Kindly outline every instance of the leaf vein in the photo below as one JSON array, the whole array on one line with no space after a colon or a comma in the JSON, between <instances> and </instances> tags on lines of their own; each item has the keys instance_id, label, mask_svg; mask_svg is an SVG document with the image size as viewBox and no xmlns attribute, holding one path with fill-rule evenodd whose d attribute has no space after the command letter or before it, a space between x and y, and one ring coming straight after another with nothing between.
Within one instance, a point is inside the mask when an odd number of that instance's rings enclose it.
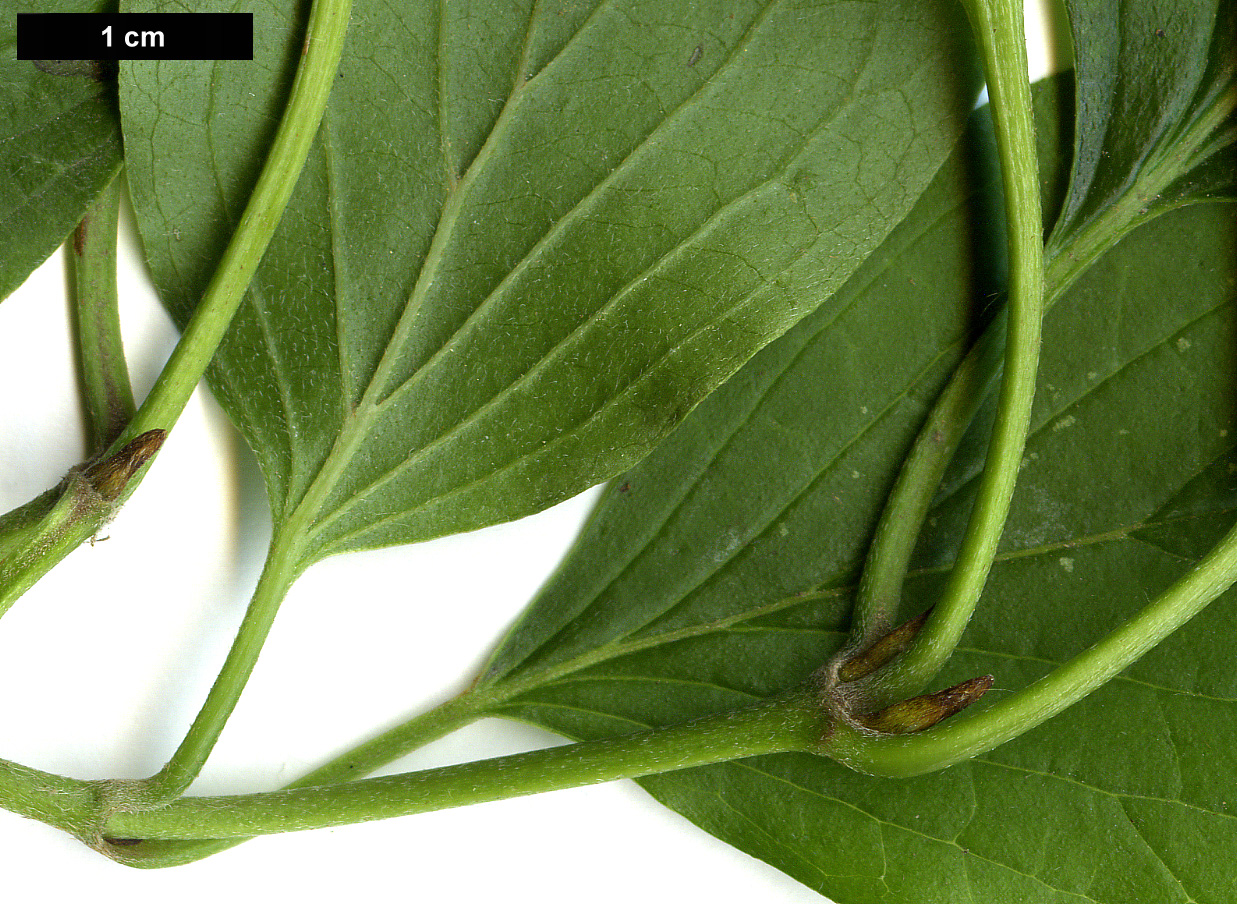
<instances>
[{"instance_id":1,"label":"leaf vein","mask_svg":"<svg viewBox=\"0 0 1237 904\"><path fill-rule=\"evenodd\" d=\"M1071 784L1097 794L1109 796L1115 799L1125 799L1178 806L1206 815L1237 821L1237 815L1223 812L1181 800L1106 789L1078 779L1056 773L1047 772L991 759L985 756L978 756L970 762L1020 772Z\"/></svg>"},{"instance_id":2,"label":"leaf vein","mask_svg":"<svg viewBox=\"0 0 1237 904\"><path fill-rule=\"evenodd\" d=\"M730 764L738 768L747 769L769 779L789 786L817 798L842 805L877 823L899 831L918 836L946 847L952 847L965 857L974 857L1006 870L1053 891L1097 904L1105 904L1087 895L1056 886L1041 877L1021 871L1010 865L962 848L950 840L931 835L925 832L884 819L856 804L833 797L786 778L756 767L749 762L736 760Z\"/></svg>"},{"instance_id":3,"label":"leaf vein","mask_svg":"<svg viewBox=\"0 0 1237 904\"><path fill-rule=\"evenodd\" d=\"M340 243L343 232L338 166L335 159L339 150L335 139L330 105L323 116L319 134L324 154L328 211L327 224L330 233L331 253L331 269L334 287L337 357L340 376L340 420L345 420L351 416L355 389L353 371L349 360L344 311L343 286L350 282L350 275L345 270L344 253Z\"/></svg>"},{"instance_id":4,"label":"leaf vein","mask_svg":"<svg viewBox=\"0 0 1237 904\"><path fill-rule=\"evenodd\" d=\"M1028 448L1032 441L1051 429L1056 422L1065 414L1075 408L1101 388L1114 381L1132 367L1136 366L1164 347L1172 339L1228 306L1235 304L1231 297L1226 299L1201 313L1176 329L1121 365L1111 373L1085 388L1082 393L1048 417L1036 428L1029 433L1027 442ZM934 511L939 509L957 496L978 478L980 472L976 471L968 476L955 487L937 499L933 507Z\"/></svg>"},{"instance_id":5,"label":"leaf vein","mask_svg":"<svg viewBox=\"0 0 1237 904\"><path fill-rule=\"evenodd\" d=\"M1134 834L1163 871L1178 887L1185 898L1184 904L1199 904L1189 893L1180 878L1167 864L1138 827L1134 820L1130 815L1125 802L1118 799L1117 804Z\"/></svg>"},{"instance_id":6,"label":"leaf vein","mask_svg":"<svg viewBox=\"0 0 1237 904\"><path fill-rule=\"evenodd\" d=\"M381 486L413 466L421 457L449 440L468 425L503 401L506 395L532 378L544 367L548 367L552 357L566 347L570 340L612 307L633 287L652 274L653 270L665 260L682 249L680 244L642 275L629 283L605 305L563 339L544 357L515 381L480 407L438 437L355 493L319 522L317 530L321 530L345 515ZM698 328L646 368L645 372L623 387L587 418L573 425L537 452L541 453L573 436L637 387L664 362L685 345L749 303L753 296L775 281L776 276L771 276L718 316ZM511 461L440 497L428 500L418 507L374 520L364 528L333 539L332 546L337 547L379 526L400 519L434 501L463 491L519 463L527 456L521 455ZM860 301L863 290L876 281L893 263L894 255L890 255L884 266L876 270L856 293L854 298L816 332L805 346L787 366L786 370L790 369L802 354L806 353L811 342L833 325ZM967 202L968 198L963 198L943 211L911 238L910 245L925 236L949 214ZM806 253L806 249L786 264L778 276L795 265ZM770 179L733 203L740 203L753 192L760 191L776 180ZM741 429L743 424L739 424L729 437L733 438ZM703 472L688 489L689 494L702 476ZM716 453L724 452L725 444ZM673 509L667 519L675 513ZM426 372L424 367L418 373Z\"/></svg>"}]
</instances>

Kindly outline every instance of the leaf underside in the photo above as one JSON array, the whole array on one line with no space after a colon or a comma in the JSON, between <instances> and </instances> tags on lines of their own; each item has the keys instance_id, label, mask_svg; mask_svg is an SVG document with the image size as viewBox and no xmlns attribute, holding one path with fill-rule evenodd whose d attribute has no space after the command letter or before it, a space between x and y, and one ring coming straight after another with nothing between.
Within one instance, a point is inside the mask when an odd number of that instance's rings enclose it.
<instances>
[{"instance_id":1,"label":"leaf underside","mask_svg":"<svg viewBox=\"0 0 1237 904\"><path fill-rule=\"evenodd\" d=\"M901 222L959 133L969 85L956 60L965 35L952 3L868 4L488 3L467 18L431 3L359 7L318 147L210 379L260 459L278 524L323 486L306 557L426 538L529 513L632 464L683 421L651 458L614 483L572 557L499 651L484 680L504 713L591 738L735 706L797 683L835 649L847 625L851 589L878 510L917 425L973 330L990 282L974 261L987 242L971 157L961 153ZM1113 684L1031 734L967 765L909 782L874 781L812 757L769 757L645 781L654 794L707 829L840 901L1225 901L1234 884L1233 785L1237 695L1225 641L1236 622L1231 593ZM1172 213L1136 233L1075 286L1049 319L1033 436L999 560L979 612L942 683L992 671L1000 689L1018 688L1083 647L1168 584L1230 524L1237 493L1233 390L1235 322L1232 208L1214 204ZM255 65L132 64L122 73L122 106L138 220L162 297L182 323L205 284L256 175L299 54L303 24L286 3L257 7ZM1164 93L1178 117L1127 138L1080 116L1079 156L1115 157L1121 185L1076 165L1059 235L1067 238L1135 186L1166 134L1207 109L1202 86L1225 83L1219 44L1204 42ZM981 416L938 500L907 591L908 614L931 603L961 531L988 422ZM1232 192L1225 122L1162 206ZM811 312L697 409L692 408L755 352ZM1113 55L1118 74L1143 45L1135 41ZM1088 88L1081 105L1120 106Z\"/></svg>"},{"instance_id":2,"label":"leaf underside","mask_svg":"<svg viewBox=\"0 0 1237 904\"><path fill-rule=\"evenodd\" d=\"M258 455L278 526L296 513L310 526L305 560L346 550L419 540L529 514L631 466L751 355L829 297L909 209L960 134L974 88L965 20L953 0L852 2L525 2L454 4L419 2L357 4L326 118L289 209L209 376L213 387ZM131 63L121 69L121 105L133 199L156 284L175 318L183 324L212 271L259 169L301 50L303 4L267 0L255 6L255 63ZM177 3L132 3L123 8L175 10Z\"/></svg>"},{"instance_id":3,"label":"leaf underside","mask_svg":"<svg viewBox=\"0 0 1237 904\"><path fill-rule=\"evenodd\" d=\"M758 355L642 464L613 482L575 550L495 655L482 686L498 713L529 720L576 738L600 737L738 706L799 683L834 651L847 632L852 590L880 507L913 434L963 344L980 275L972 270L980 200L973 198L973 150L962 150L894 233L841 291L838 313L818 311ZM808 755L765 757L643 780L654 796L709 831L844 904L990 902L1229 902L1237 878L1237 679L1231 666L1237 594L1230 592L1117 680L1035 731L967 764L907 782L874 779ZM940 684L992 672L995 698L1027 684L1113 628L1183 572L1230 526L1237 503L1237 308L1234 206L1210 204L1175 211L1138 230L1078 282L1048 316L1033 429L1000 555L977 613ZM906 591L905 616L935 600L963 529L992 411L979 418L936 502Z\"/></svg>"},{"instance_id":4,"label":"leaf underside","mask_svg":"<svg viewBox=\"0 0 1237 904\"><path fill-rule=\"evenodd\" d=\"M38 69L32 61L16 60L16 13L46 12L46 4L32 0L10 0L0 21L0 236L0 300L7 296L61 244L81 219L88 206L115 175L121 162L120 130L113 85L84 74L56 74ZM58 5L66 12L95 12L102 5L96 0L72 0Z\"/></svg>"},{"instance_id":5,"label":"leaf underside","mask_svg":"<svg viewBox=\"0 0 1237 904\"><path fill-rule=\"evenodd\" d=\"M1079 112L1072 183L1053 237L1053 244L1063 245L1110 207L1129 197L1146 213L1200 200L1232 200L1237 198L1237 5L1227 0L1166 0L1159 2L1112 0L1067 0L1066 6L1074 38ZM1183 174L1166 180L1157 177L1165 171Z\"/></svg>"}]
</instances>

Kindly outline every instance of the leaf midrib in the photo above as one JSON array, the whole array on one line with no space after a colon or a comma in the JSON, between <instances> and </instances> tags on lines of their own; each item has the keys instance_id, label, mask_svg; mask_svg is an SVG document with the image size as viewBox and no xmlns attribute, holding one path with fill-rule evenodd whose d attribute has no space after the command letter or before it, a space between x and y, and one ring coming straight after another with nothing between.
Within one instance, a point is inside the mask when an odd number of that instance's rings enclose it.
<instances>
[{"instance_id":1,"label":"leaf midrib","mask_svg":"<svg viewBox=\"0 0 1237 904\"><path fill-rule=\"evenodd\" d=\"M665 644L726 630L738 624L809 602L853 593L858 585L852 568L851 583L829 585L828 579L809 590L724 618L635 640L629 638L641 628L634 628L621 639L616 638L595 648L592 653L578 656L537 672L535 668L509 697L552 682L565 675L616 658ZM1172 504L1172 496L1156 512L1136 522L1093 534L999 553L994 560L994 565L1112 542L1131 540L1150 547L1167 556L1180 558L1146 538L1136 536L1140 531L1185 523L1237 510L1229 505L1165 516L1160 513ZM533 648L499 675L483 678L486 688L500 685L546 646L547 641ZM1237 451L1235 442L1201 465L1194 473L1182 479L1178 492L1225 457ZM952 562L909 570L907 579L945 573L952 568ZM617 575L593 596L593 603L617 579ZM573 622L591 608L591 604L573 616ZM991 651L959 647L972 652L986 653ZM567 626L552 635L557 638ZM841 576L832 580L846 580Z\"/></svg>"},{"instance_id":2,"label":"leaf midrib","mask_svg":"<svg viewBox=\"0 0 1237 904\"><path fill-rule=\"evenodd\" d=\"M1183 324L1175 326L1172 332L1159 339L1138 354L1124 362L1101 380L1089 385L1078 395L1045 419L1040 425L1028 434L1027 447L1044 433L1051 430L1056 422L1064 415L1081 404L1096 392L1118 378L1128 369L1161 350L1176 337L1198 325L1202 321L1215 315L1225 308L1237 304L1237 298L1226 297L1223 301L1209 308ZM934 499L932 507L933 513L940 510L979 478L981 472L976 470L948 491Z\"/></svg>"},{"instance_id":3,"label":"leaf midrib","mask_svg":"<svg viewBox=\"0 0 1237 904\"><path fill-rule=\"evenodd\" d=\"M412 454L353 494L315 525L315 531L321 533L332 523L345 516L384 484L397 477L504 401L510 392L527 383L553 364L577 337L648 279L667 261L686 252L688 243L706 233L728 213L755 197L782 184L782 179L810 142L845 113L855 101L853 97L804 137L799 149L769 177L712 213L704 223L617 291L600 307L579 324L530 368L480 406ZM678 344L669 348L641 374L620 388L613 398L570 429L576 431L604 412L609 405L640 384L645 377L686 344L745 306L757 293L766 289L817 246L813 243L785 263L776 275L761 278L761 283L711 320L701 325ZM436 501L437 496L417 507L388 516L359 529L332 539L331 548L345 548L345 544L382 524L399 519ZM405 391L443 355L449 352L452 344L450 339L428 362L378 403L379 411L397 395ZM508 275L474 313L478 313L537 252L536 247ZM461 492L502 471L501 467L453 490L448 495ZM555 443L574 434L569 432L555 439Z\"/></svg>"},{"instance_id":4,"label":"leaf midrib","mask_svg":"<svg viewBox=\"0 0 1237 904\"><path fill-rule=\"evenodd\" d=\"M609 661L664 645L724 631L736 625L819 600L844 597L856 591L856 582L798 593L723 618L642 638L631 638L631 634L595 647L588 652L545 669L517 677L521 663L516 663L501 675L495 676L472 690L485 700L481 708L488 709L513 701L521 695L542 689L575 673ZM1096 534L1012 552L1002 553L995 557L994 565L1112 542L1130 541L1144 543L1135 533L1153 527L1161 527L1237 510L1231 506L1203 512L1154 520L1149 519ZM908 572L908 578L925 577L949 572L952 563L915 569ZM1122 675L1113 680L1129 681L1167 692L1201 696L1194 693L1168 687L1161 687ZM1018 658L1013 655L979 648L959 647L960 652ZM1020 658L1052 664L1061 661L1027 656ZM845 630L817 629L825 633L845 637Z\"/></svg>"},{"instance_id":5,"label":"leaf midrib","mask_svg":"<svg viewBox=\"0 0 1237 904\"><path fill-rule=\"evenodd\" d=\"M324 505L377 417L378 399L398 356L396 350L402 346L419 314L424 295L440 262L449 237L443 233L452 233L464 196L480 169L492 154L495 141L532 80L522 81L518 78L485 141L463 175L454 187L448 186L442 212L428 251L408 300L358 403L351 409L345 408L339 431L326 457L308 488L289 512L285 498L283 522L297 538L298 556L308 547L309 533ZM594 11L541 71L549 70L593 19ZM526 34L521 65L528 50L531 33L531 25ZM438 124L441 136L443 126L440 113ZM342 365L343 347L341 343L339 353ZM290 448L290 461L294 457Z\"/></svg>"},{"instance_id":6,"label":"leaf midrib","mask_svg":"<svg viewBox=\"0 0 1237 904\"><path fill-rule=\"evenodd\" d=\"M450 242L462 208L477 175L494 154L494 149L529 86L551 68L588 28L606 4L602 2L532 80L518 80L483 145L454 190L450 191L421 271L393 333L351 418L345 418L341 431L309 488L285 520L303 525L303 530L319 535L326 523L338 517L352 497L325 518L319 518L326 502L346 470L365 434L373 427L384 402L432 364L450 344L450 340L408 379L388 393L383 392L407 341ZM555 237L573 216L622 172L627 163L644 149L671 122L698 101L704 88L737 58L756 35L781 0L772 0L764 5L718 68L631 150L623 160L563 216L510 271L460 328L464 328L507 282L528 266L540 248ZM865 68L856 73L851 95L813 130L813 134L854 103L853 93ZM740 198L777 181L777 174L745 193ZM526 33L521 65L530 45L532 27ZM328 555L328 551L318 551L315 556Z\"/></svg>"},{"instance_id":7,"label":"leaf midrib","mask_svg":"<svg viewBox=\"0 0 1237 904\"><path fill-rule=\"evenodd\" d=\"M749 404L748 412L710 453L708 460L701 464L695 477L668 508L664 517L628 559L619 566L592 596L590 603L574 615L578 619L645 554L655 540L659 538L682 507L693 494L713 463L728 449L750 420L750 416L795 368L796 364L806 355L822 335L835 326L864 299L866 291L894 267L901 256L924 240L952 213L971 202L974 192L969 192L947 205L912 234L900 236L900 245L888 251L881 266L873 269L863 282L854 287L853 297L807 337L799 348ZM549 645L568 627L569 623L544 639L535 647L524 654L523 663ZM807 483L808 487L830 469L843 452L839 452ZM905 397L915 386L911 380L897 395L894 401ZM879 414L872 420L873 425L881 418ZM922 378L924 370L916 378ZM835 579L843 579L840 573Z\"/></svg>"},{"instance_id":8,"label":"leaf midrib","mask_svg":"<svg viewBox=\"0 0 1237 904\"><path fill-rule=\"evenodd\" d=\"M1149 148L1120 193L1108 207L1075 224L1060 221L1061 230L1055 229L1046 244L1046 277L1051 278L1059 272L1052 265L1057 260L1068 261L1074 248L1086 245L1091 234L1109 221L1127 224L1126 228L1117 235L1113 245L1136 227L1185 203L1205 202L1210 199L1192 198L1156 207L1155 202L1163 192L1232 141L1212 142L1221 126L1237 111L1237 80L1220 91L1185 124L1184 129ZM1051 304L1070 284L1046 286L1045 293ZM1076 160L1071 174L1071 195L1076 189ZM1067 198L1063 208L1068 210L1071 201ZM1146 215L1147 208L1155 208L1150 217Z\"/></svg>"}]
</instances>

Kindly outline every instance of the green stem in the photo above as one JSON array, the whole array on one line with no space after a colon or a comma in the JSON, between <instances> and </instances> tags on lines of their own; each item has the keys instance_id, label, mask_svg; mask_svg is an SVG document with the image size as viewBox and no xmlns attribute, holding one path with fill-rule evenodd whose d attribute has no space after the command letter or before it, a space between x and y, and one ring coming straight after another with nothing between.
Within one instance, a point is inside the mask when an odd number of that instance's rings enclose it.
<instances>
[{"instance_id":1,"label":"green stem","mask_svg":"<svg viewBox=\"0 0 1237 904\"><path fill-rule=\"evenodd\" d=\"M286 108L263 169L235 233L203 297L151 393L111 449L118 449L128 440L161 427L173 426L222 338L289 201L318 130L339 65L352 0L317 0L310 15L304 51ZM181 745L166 766L137 790L140 800L153 805L181 794L196 777L218 738L251 673L281 601L296 574L297 537L285 546L278 535L273 539L270 557L227 659L202 708ZM110 508L97 518L80 518L62 541L38 557L42 573L88 535L112 512ZM122 487L124 495L130 494L142 475L129 474ZM23 591L32 581L10 583L16 591Z\"/></svg>"},{"instance_id":2,"label":"green stem","mask_svg":"<svg viewBox=\"0 0 1237 904\"><path fill-rule=\"evenodd\" d=\"M1110 680L1175 631L1237 581L1237 530L1235 526L1209 555L1147 607L1096 644L1030 686L981 712L956 717L929 731L901 736L880 735L832 718L812 685L744 709L638 734L408 774L326 786L309 782L347 776L346 758L303 779L300 788L260 794L179 800L158 809L126 809L125 804L143 805L122 793L108 796L100 784L62 778L0 760L0 797L10 809L45 821L92 841L111 855L134 865L159 866L196 859L252 835L325 827L460 806L622 778L631 778L758 755L794 751L821 753L865 773L901 778L937 770L986 752L1044 722ZM402 726L397 734L434 736L475 715L478 706L465 696L420 720L420 727ZM383 744L370 742L375 757Z\"/></svg>"},{"instance_id":3,"label":"green stem","mask_svg":"<svg viewBox=\"0 0 1237 904\"><path fill-rule=\"evenodd\" d=\"M883 512L869 553L855 610L855 625L848 649L853 651L874 642L893 622L900 599L902 584L931 502L962 437L1002 371L1006 323L1003 316L994 319L960 365L936 403L908 456ZM1220 93L1180 137L1148 161L1128 192L1091 222L1064 237L1058 227L1045 249L1045 311L1052 307L1102 255L1135 229L1174 206L1153 203L1167 187L1207 157L1214 134L1237 108L1237 90L1230 89Z\"/></svg>"},{"instance_id":4,"label":"green stem","mask_svg":"<svg viewBox=\"0 0 1237 904\"><path fill-rule=\"evenodd\" d=\"M1039 352L1044 292L1042 221L1031 95L1028 78L1021 0L971 0L967 4L985 68L994 120L997 151L1000 159L1008 225L1010 283L1004 369L995 425L971 516L943 596L910 648L895 662L872 677L866 690L873 704L878 707L917 692L934 677L955 648L985 585L1008 513L1029 429ZM970 412L978 402L978 393L972 393L958 407ZM913 501L920 519L930 501L920 495Z\"/></svg>"},{"instance_id":5,"label":"green stem","mask_svg":"<svg viewBox=\"0 0 1237 904\"><path fill-rule=\"evenodd\" d=\"M0 799L6 809L23 816L38 820L84 838L90 833L85 827L88 816L98 805L98 787L96 783L69 778L45 772L5 760L0 760Z\"/></svg>"},{"instance_id":6,"label":"green stem","mask_svg":"<svg viewBox=\"0 0 1237 904\"><path fill-rule=\"evenodd\" d=\"M160 376L121 440L155 428L171 429L214 354L241 301L289 201L316 136L341 59L352 0L315 0L308 24L305 46L287 104L261 173L239 223L209 285Z\"/></svg>"},{"instance_id":7,"label":"green stem","mask_svg":"<svg viewBox=\"0 0 1237 904\"><path fill-rule=\"evenodd\" d=\"M818 744L822 723L811 694L801 691L745 709L711 716L667 728L407 774L367 779L351 783L227 797L181 799L156 810L112 814L103 827L110 838L181 839L236 837L326 827L443 809L625 778L631 778L770 753L810 750Z\"/></svg>"},{"instance_id":8,"label":"green stem","mask_svg":"<svg viewBox=\"0 0 1237 904\"><path fill-rule=\"evenodd\" d=\"M957 367L945 389L938 398L905 461L889 497L870 548L854 610L854 622L848 650L856 650L870 645L891 628L900 599L901 591L921 529L941 481L966 430L1002 372L1008 314L1003 308Z\"/></svg>"},{"instance_id":9,"label":"green stem","mask_svg":"<svg viewBox=\"0 0 1237 904\"><path fill-rule=\"evenodd\" d=\"M894 737L880 735L830 717L813 685L741 710L629 736L335 786L317 783L347 778L395 752L395 747L435 738L479 714L487 702L465 694L300 780L297 789L222 798L183 799L156 810L138 809L147 803L136 795L104 794L100 783L79 782L0 761L0 798L10 808L80 835L123 862L151 868L192 861L251 836L345 824L469 804L779 752L818 752L866 773L902 777L930 772L991 750L1058 714L1122 672L1237 581L1237 526L1198 565L1124 625L1032 685L981 712L959 716L930 731ZM106 843L106 839L142 838L140 843Z\"/></svg>"},{"instance_id":10,"label":"green stem","mask_svg":"<svg viewBox=\"0 0 1237 904\"><path fill-rule=\"evenodd\" d=\"M1160 195L1177 180L1225 146L1224 142L1215 144L1216 137L1237 110L1237 84L1219 92L1179 136L1151 153L1127 191L1097 217L1076 229L1070 224L1059 224L1046 245L1048 285L1064 287L1070 285L1109 249L1140 225L1176 207L1200 199L1189 199L1168 203L1160 201Z\"/></svg>"},{"instance_id":11,"label":"green stem","mask_svg":"<svg viewBox=\"0 0 1237 904\"><path fill-rule=\"evenodd\" d=\"M0 615L6 613L13 603L57 562L91 536L114 512L131 478L145 466L161 446L166 436L165 431L155 430L141 435L112 455L70 472L59 486L0 518Z\"/></svg>"},{"instance_id":12,"label":"green stem","mask_svg":"<svg viewBox=\"0 0 1237 904\"><path fill-rule=\"evenodd\" d=\"M120 331L116 277L117 230L120 198L120 180L117 174L93 203L75 230L68 247L72 275L77 345L91 456L103 452L120 434L134 417L135 405Z\"/></svg>"},{"instance_id":13,"label":"green stem","mask_svg":"<svg viewBox=\"0 0 1237 904\"><path fill-rule=\"evenodd\" d=\"M1237 581L1237 527L1232 528L1222 541L1194 568L1150 604L1096 644L1050 672L1047 676L980 712L963 714L921 734L882 739L840 724L825 744L826 754L862 772L893 777L911 776L938 770L986 752L1034 728L1105 684L1192 618Z\"/></svg>"},{"instance_id":14,"label":"green stem","mask_svg":"<svg viewBox=\"0 0 1237 904\"><path fill-rule=\"evenodd\" d=\"M80 474L71 474L60 487L46 492L25 505L5 515L0 523L5 528L0 545L0 617L57 562L90 537L110 515L112 507L95 492Z\"/></svg>"},{"instance_id":15,"label":"green stem","mask_svg":"<svg viewBox=\"0 0 1237 904\"><path fill-rule=\"evenodd\" d=\"M443 704L351 749L290 784L287 788L299 788L345 782L367 774L471 722L483 714L482 703L466 693L449 700Z\"/></svg>"},{"instance_id":16,"label":"green stem","mask_svg":"<svg viewBox=\"0 0 1237 904\"><path fill-rule=\"evenodd\" d=\"M131 421L102 458L119 456L134 439L170 428L179 416L224 335L283 214L316 135L339 64L352 0L316 0L310 18L304 51L283 117L262 171L239 224L208 287L157 382ZM81 542L93 535L135 489L145 473L144 466L129 474L121 492L107 510L77 512L78 520L66 528L55 542L36 547L26 546L19 573L10 576L17 564L0 562L0 612ZM33 511L28 504L15 512L23 531L31 529L24 519ZM13 544L0 539L0 551Z\"/></svg>"},{"instance_id":17,"label":"green stem","mask_svg":"<svg viewBox=\"0 0 1237 904\"><path fill-rule=\"evenodd\" d=\"M335 784L360 779L406 754L454 731L482 716L492 700L473 691L466 692L389 730L347 751L285 787L289 789ZM163 841L151 840L141 844L115 847L107 852L118 861L137 868L155 869L181 865L203 859L244 842L246 837Z\"/></svg>"},{"instance_id":18,"label":"green stem","mask_svg":"<svg viewBox=\"0 0 1237 904\"><path fill-rule=\"evenodd\" d=\"M834 721L811 685L745 709L639 734L408 774L327 786L309 783L345 777L366 755L348 757L301 780L300 788L262 794L179 800L159 809L126 810L125 802L141 807L144 802L122 793L107 796L99 784L62 778L0 761L0 796L9 807L90 839L143 839L137 844L97 844L111 855L134 865L159 866L196 859L252 835L332 826L427 811L779 752L800 751L825 754L859 771L893 777L911 776L940 769L987 751L1035 727L1106 683L1183 625L1237 580L1237 530L1235 526L1209 555L1147 607L1096 644L1035 683L981 712L956 717L927 732L893 737L859 729L841 719ZM474 716L481 705L464 697L388 735L387 739L435 736ZM370 759L377 758L385 743L370 742Z\"/></svg>"},{"instance_id":19,"label":"green stem","mask_svg":"<svg viewBox=\"0 0 1237 904\"><path fill-rule=\"evenodd\" d=\"M284 596L298 574L299 547L296 538L287 544L288 531L273 536L265 566L228 655L204 703L182 742L164 767L141 785L140 793L143 801L150 805L158 805L177 797L185 791L200 772L235 707L254 668Z\"/></svg>"}]
</instances>

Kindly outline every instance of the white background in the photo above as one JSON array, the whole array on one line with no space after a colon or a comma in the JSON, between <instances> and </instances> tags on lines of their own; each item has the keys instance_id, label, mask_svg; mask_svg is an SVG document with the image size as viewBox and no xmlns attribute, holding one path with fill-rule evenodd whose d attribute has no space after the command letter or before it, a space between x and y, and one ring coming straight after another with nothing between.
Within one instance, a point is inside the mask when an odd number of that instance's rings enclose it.
<instances>
[{"instance_id":1,"label":"white background","mask_svg":"<svg viewBox=\"0 0 1237 904\"><path fill-rule=\"evenodd\" d=\"M253 459L208 393L197 392L142 486L97 544L78 549L15 605L0 626L0 757L80 778L143 777L157 770L178 743L223 659L260 568L270 522ZM528 900L770 902L822 902L817 893L707 835L654 802L632 783L617 783L378 823L259 839L198 864L147 873L117 866L55 830L0 810L0 884L9 900L87 897L93 902L214 901L272 895L303 902L355 898L465 902ZM492 645L560 559L595 498L596 489L526 520L427 544L335 558L313 568L290 593L248 689L193 793L231 793L275 788L357 741L453 695L465 686ZM21 504L56 482L85 452L68 329L63 260L58 252L0 307L0 512ZM150 288L128 210L121 240L121 315L136 393L144 395L176 339ZM516 723L485 720L406 758L388 771L403 771L559 743L553 735ZM1034 11L1028 20L1032 77L1060 68L1048 53L1046 18Z\"/></svg>"}]
</instances>

